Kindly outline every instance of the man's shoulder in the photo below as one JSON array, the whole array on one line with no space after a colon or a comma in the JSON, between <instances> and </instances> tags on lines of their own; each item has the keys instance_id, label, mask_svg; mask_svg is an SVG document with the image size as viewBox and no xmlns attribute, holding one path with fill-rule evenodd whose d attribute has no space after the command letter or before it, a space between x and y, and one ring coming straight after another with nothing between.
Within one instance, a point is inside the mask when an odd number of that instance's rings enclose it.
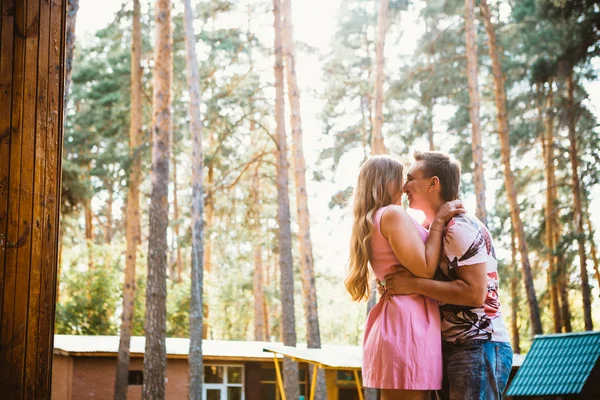
<instances>
[{"instance_id":1,"label":"man's shoulder","mask_svg":"<svg viewBox=\"0 0 600 400\"><path fill-rule=\"evenodd\" d=\"M466 213L455 215L446 225L446 229L450 231L455 232L463 230L474 231L479 231L484 230L484 226L482 222L477 218L473 215Z\"/></svg>"}]
</instances>

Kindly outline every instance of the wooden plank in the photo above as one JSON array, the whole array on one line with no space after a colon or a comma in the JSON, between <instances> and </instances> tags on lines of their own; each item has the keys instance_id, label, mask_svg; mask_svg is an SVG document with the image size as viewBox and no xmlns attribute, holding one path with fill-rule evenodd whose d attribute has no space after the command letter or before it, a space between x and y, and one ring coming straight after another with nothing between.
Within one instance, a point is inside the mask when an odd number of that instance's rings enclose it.
<instances>
[{"instance_id":1,"label":"wooden plank","mask_svg":"<svg viewBox=\"0 0 600 400\"><path fill-rule=\"evenodd\" d=\"M48 108L48 84L50 21L50 9L47 2L41 1L39 13L39 34L37 72L38 79L37 84L37 93L35 143L32 230L31 259L31 269L29 281L29 302L27 314L27 336L25 354L24 399L34 399L38 361L38 324L40 312L40 299L42 260L43 254L44 216L46 208L45 193L45 175L48 170L46 164L46 144L48 134L47 130L48 126L47 120Z\"/></svg>"},{"instance_id":2,"label":"wooden plank","mask_svg":"<svg viewBox=\"0 0 600 400\"><path fill-rule=\"evenodd\" d=\"M17 263L16 286L13 325L13 342L11 358L11 379L10 398L19 399L23 397L25 367L25 350L27 339L27 318L30 295L31 252L33 221L32 222L33 205L35 154L35 143L37 96L38 50L39 34L39 1L31 0L26 3L27 9L26 13L24 90L22 128L21 133L22 137L20 167L19 221L18 228L18 242L13 249L17 254Z\"/></svg>"},{"instance_id":3,"label":"wooden plank","mask_svg":"<svg viewBox=\"0 0 600 400\"><path fill-rule=\"evenodd\" d=\"M20 182L21 134L22 129L23 85L25 46L25 39L24 35L26 22L25 8L20 2L12 5L15 12L13 41L14 39L13 79L13 88L11 108L10 158L9 163L9 186L7 216L7 227L4 264L4 290L3 307L0 336L0 361L2 365L1 371L5 374L4 379L0 379L0 393L10 394L11 375L14 371L11 367L12 346L16 339L13 335L13 321L15 298L15 290L17 266L17 254L14 247L18 242L18 222Z\"/></svg>"},{"instance_id":4,"label":"wooden plank","mask_svg":"<svg viewBox=\"0 0 600 400\"><path fill-rule=\"evenodd\" d=\"M11 121L11 105L13 85L12 73L13 55L14 5L14 0L5 0L0 3L0 104L3 104L0 108L0 261L2 264L0 268L0 321L2 321L3 309L2 305L4 296L4 267L7 226L7 221L9 173Z\"/></svg>"},{"instance_id":5,"label":"wooden plank","mask_svg":"<svg viewBox=\"0 0 600 400\"><path fill-rule=\"evenodd\" d=\"M20 399L39 398L50 398L51 372L56 283L62 136L66 0L0 0L0 129L0 389L1 397Z\"/></svg>"},{"instance_id":6,"label":"wooden plank","mask_svg":"<svg viewBox=\"0 0 600 400\"><path fill-rule=\"evenodd\" d=\"M48 99L46 159L45 190L44 200L45 204L44 220L43 253L41 276L42 285L41 290L41 303L39 319L38 348L38 356L39 360L35 398L51 398L51 379L52 353L54 333L54 319L56 303L56 293L58 250L62 147L63 139L65 50L65 28L67 4L67 0L53 0L49 2L43 2L43 7L50 6L49 62Z\"/></svg>"}]
</instances>

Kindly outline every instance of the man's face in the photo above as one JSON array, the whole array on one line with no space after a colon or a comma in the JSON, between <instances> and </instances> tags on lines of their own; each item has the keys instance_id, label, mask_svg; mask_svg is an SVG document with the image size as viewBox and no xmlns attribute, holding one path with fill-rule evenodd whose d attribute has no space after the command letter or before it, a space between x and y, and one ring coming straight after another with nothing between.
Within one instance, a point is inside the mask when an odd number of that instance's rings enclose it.
<instances>
[{"instance_id":1,"label":"man's face","mask_svg":"<svg viewBox=\"0 0 600 400\"><path fill-rule=\"evenodd\" d=\"M407 195L408 203L410 208L422 210L427 207L433 194L429 190L432 181L432 177L426 176L423 169L424 165L423 166L424 161L420 160L413 163L410 167L407 174L406 180L403 186L403 192Z\"/></svg>"}]
</instances>

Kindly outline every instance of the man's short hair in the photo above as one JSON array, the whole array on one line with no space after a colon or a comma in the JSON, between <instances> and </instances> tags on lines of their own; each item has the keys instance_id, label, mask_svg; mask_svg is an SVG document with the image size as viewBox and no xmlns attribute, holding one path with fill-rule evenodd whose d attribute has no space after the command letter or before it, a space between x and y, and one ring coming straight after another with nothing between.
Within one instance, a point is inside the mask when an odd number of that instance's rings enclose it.
<instances>
[{"instance_id":1,"label":"man's short hair","mask_svg":"<svg viewBox=\"0 0 600 400\"><path fill-rule=\"evenodd\" d=\"M444 201L449 201L459 199L460 187L461 166L460 161L456 160L453 156L443 152L433 151L414 151L413 157L417 161L423 161L423 171L426 177L430 177L437 176L441 186L441 195Z\"/></svg>"}]
</instances>

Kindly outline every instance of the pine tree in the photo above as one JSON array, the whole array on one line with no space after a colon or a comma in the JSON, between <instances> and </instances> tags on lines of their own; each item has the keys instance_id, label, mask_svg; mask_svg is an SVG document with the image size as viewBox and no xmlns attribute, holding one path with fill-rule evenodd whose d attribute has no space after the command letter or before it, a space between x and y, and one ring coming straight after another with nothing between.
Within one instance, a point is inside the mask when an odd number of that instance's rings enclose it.
<instances>
[{"instance_id":1,"label":"pine tree","mask_svg":"<svg viewBox=\"0 0 600 400\"><path fill-rule=\"evenodd\" d=\"M168 196L171 113L170 109L171 103L172 67L173 63L172 54L171 0L157 0L155 11L156 42L155 47L153 78L153 87L152 166L152 184L149 215L148 262L148 275L146 293L146 320L145 324L146 340L144 363L144 378L142 396L146 399L165 399L166 361L166 299L167 295L166 280L167 258Z\"/></svg>"},{"instance_id":2,"label":"pine tree","mask_svg":"<svg viewBox=\"0 0 600 400\"><path fill-rule=\"evenodd\" d=\"M138 246L141 240L140 225L140 205L139 205L141 173L140 149L142 130L142 71L141 67L142 45L140 11L140 0L134 0L133 9L131 57L131 114L129 138L129 154L131 158L131 164L129 172L129 190L127 198L127 212L126 235L127 247L126 254L125 277L123 291L123 309L120 336L119 351L117 361L114 400L125 400L127 396L129 363L130 357L130 340L132 333L135 303L136 283L136 269Z\"/></svg>"},{"instance_id":3,"label":"pine tree","mask_svg":"<svg viewBox=\"0 0 600 400\"><path fill-rule=\"evenodd\" d=\"M204 165L203 160L202 135L203 131L200 110L199 70L195 48L196 43L193 25L193 14L190 0L184 0L184 18L186 53L186 71L190 97L189 103L190 129L192 140L192 225L192 264L191 268L192 280L190 319L190 366L189 379L190 383L189 400L202 400L202 387L204 379L202 348L203 330L203 300L204 268L203 264L204 256L204 232L203 219L204 205L203 172Z\"/></svg>"},{"instance_id":4,"label":"pine tree","mask_svg":"<svg viewBox=\"0 0 600 400\"><path fill-rule=\"evenodd\" d=\"M499 58L495 31L491 21L491 14L486 0L480 0L480 6L488 37L488 48L492 62L492 70L494 86L494 94L497 112L498 132L500 140L502 162L504 169L504 177L508 198L512 223L516 233L522 266L522 274L530 312L531 325L533 334L542 334L542 328L539 307L535 292L529 259L528 249L515 187L514 176L511 167L511 160L508 121L506 106L506 95L504 85L504 79Z\"/></svg>"},{"instance_id":5,"label":"pine tree","mask_svg":"<svg viewBox=\"0 0 600 400\"><path fill-rule=\"evenodd\" d=\"M484 172L483 151L481 143L480 102L479 98L478 77L478 69L475 18L475 0L465 0L465 21L466 43L467 73L470 103L469 110L472 132L471 142L474 167L474 177L476 201L476 217L487 226L487 217Z\"/></svg>"},{"instance_id":6,"label":"pine tree","mask_svg":"<svg viewBox=\"0 0 600 400\"><path fill-rule=\"evenodd\" d=\"M279 230L278 235L279 243L280 291L282 312L281 319L281 337L284 345L295 347L296 343L293 271L291 245L290 208L289 204L287 146L285 128L285 109L283 73L283 64L281 30L281 0L273 0L274 30L274 40L275 62L274 66L276 98L275 110L277 153L277 196L278 200L277 219ZM290 399L299 398L298 367L297 363L288 358L284 358L283 365L283 373L285 396Z\"/></svg>"}]
</instances>

